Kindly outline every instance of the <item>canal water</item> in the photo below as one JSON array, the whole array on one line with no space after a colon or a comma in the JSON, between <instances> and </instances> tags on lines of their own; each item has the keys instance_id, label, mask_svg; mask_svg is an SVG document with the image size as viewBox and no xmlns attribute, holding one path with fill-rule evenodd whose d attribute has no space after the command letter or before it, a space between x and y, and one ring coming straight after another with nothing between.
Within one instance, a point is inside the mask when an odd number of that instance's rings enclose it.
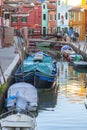
<instances>
[{"instance_id":1,"label":"canal water","mask_svg":"<svg viewBox=\"0 0 87 130\"><path fill-rule=\"evenodd\" d=\"M38 113L36 117L37 125L37 129L40 130L87 130L87 110L85 105L87 98L86 100L87 89L86 91L87 74L84 70L80 72L73 69L73 66L68 63L65 61L59 61L61 62L57 62L58 71L57 78L57 85L55 89L49 90L38 90L39 102L39 104Z\"/></svg>"}]
</instances>

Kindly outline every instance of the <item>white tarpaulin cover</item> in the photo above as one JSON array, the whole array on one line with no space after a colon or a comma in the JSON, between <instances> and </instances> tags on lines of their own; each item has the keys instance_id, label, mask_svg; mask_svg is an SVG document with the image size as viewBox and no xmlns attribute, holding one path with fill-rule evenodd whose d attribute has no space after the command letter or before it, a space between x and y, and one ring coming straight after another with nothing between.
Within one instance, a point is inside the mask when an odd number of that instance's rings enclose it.
<instances>
[{"instance_id":1,"label":"white tarpaulin cover","mask_svg":"<svg viewBox=\"0 0 87 130\"><path fill-rule=\"evenodd\" d=\"M11 99L11 106L12 106L12 100L14 103L15 100L16 98L16 105L24 109L26 106L26 102L30 104L29 105L33 106L37 106L38 100L37 93L37 89L32 85L28 83L22 82L18 82L20 83L16 83L9 87L11 88L8 89L7 100ZM10 105L8 101L7 106L9 106Z\"/></svg>"}]
</instances>

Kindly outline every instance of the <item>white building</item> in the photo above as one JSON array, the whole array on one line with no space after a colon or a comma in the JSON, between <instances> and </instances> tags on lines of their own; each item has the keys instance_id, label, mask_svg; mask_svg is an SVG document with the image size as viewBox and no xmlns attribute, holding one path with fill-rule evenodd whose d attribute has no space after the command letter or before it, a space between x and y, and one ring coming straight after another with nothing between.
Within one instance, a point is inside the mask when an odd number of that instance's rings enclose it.
<instances>
[{"instance_id":1,"label":"white building","mask_svg":"<svg viewBox=\"0 0 87 130\"><path fill-rule=\"evenodd\" d=\"M57 18L56 16L57 22L57 33L64 32L62 31L67 32L68 30L68 25L69 18L68 14L69 16L68 11L71 7L72 6L68 5L68 0L57 0Z\"/></svg>"}]
</instances>

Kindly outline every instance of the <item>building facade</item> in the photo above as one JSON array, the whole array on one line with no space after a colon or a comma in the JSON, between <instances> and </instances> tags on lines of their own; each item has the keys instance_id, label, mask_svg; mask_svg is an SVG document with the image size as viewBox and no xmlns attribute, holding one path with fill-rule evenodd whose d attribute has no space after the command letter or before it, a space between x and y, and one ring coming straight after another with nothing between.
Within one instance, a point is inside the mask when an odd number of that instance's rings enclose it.
<instances>
[{"instance_id":1,"label":"building facade","mask_svg":"<svg viewBox=\"0 0 87 130\"><path fill-rule=\"evenodd\" d=\"M16 34L16 31L21 29L23 27L27 27L28 29L29 36L30 35L34 35L35 37L35 34L39 34L38 35L42 33L41 31L42 27L42 8L41 3L32 4L33 3L26 5L27 4L21 5L20 4L17 8L17 10L15 14L12 14L12 18L11 22L12 21L11 25L12 25L13 28L14 26L15 32Z\"/></svg>"},{"instance_id":2,"label":"building facade","mask_svg":"<svg viewBox=\"0 0 87 130\"><path fill-rule=\"evenodd\" d=\"M62 31L66 33L68 32L68 19L69 21L68 14L68 10L72 7L68 5L67 6L67 1L62 1L61 3L61 0L57 0L57 14L55 15L57 15L56 19L57 23L57 32L59 35Z\"/></svg>"}]
</instances>

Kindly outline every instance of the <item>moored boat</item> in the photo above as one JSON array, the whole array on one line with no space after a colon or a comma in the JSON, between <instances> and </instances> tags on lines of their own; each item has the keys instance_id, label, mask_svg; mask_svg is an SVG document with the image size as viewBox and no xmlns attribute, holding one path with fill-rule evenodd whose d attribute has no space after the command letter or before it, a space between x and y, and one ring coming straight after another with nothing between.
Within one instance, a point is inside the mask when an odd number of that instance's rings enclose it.
<instances>
[{"instance_id":1,"label":"moored boat","mask_svg":"<svg viewBox=\"0 0 87 130\"><path fill-rule=\"evenodd\" d=\"M80 68L85 68L83 69L87 68L87 61L74 61L73 64L74 67L82 69Z\"/></svg>"},{"instance_id":2,"label":"moored boat","mask_svg":"<svg viewBox=\"0 0 87 130\"><path fill-rule=\"evenodd\" d=\"M36 120L34 115L33 114L22 110L23 113L16 113L16 111L14 110L10 110L12 111L9 111L5 113L4 112L1 116L0 114L0 130L3 130L1 129L6 130L11 130L16 129L21 130L19 129L24 130L35 130L36 126Z\"/></svg>"},{"instance_id":3,"label":"moored boat","mask_svg":"<svg viewBox=\"0 0 87 130\"><path fill-rule=\"evenodd\" d=\"M75 72L80 73L87 73L87 69L86 68L82 68L74 67Z\"/></svg>"},{"instance_id":4,"label":"moored boat","mask_svg":"<svg viewBox=\"0 0 87 130\"><path fill-rule=\"evenodd\" d=\"M82 55L76 53L74 54L69 54L67 58L66 59L68 62L73 63L75 61L82 61L83 59Z\"/></svg>"},{"instance_id":5,"label":"moored boat","mask_svg":"<svg viewBox=\"0 0 87 130\"><path fill-rule=\"evenodd\" d=\"M38 52L34 54L29 56L24 60L23 67L23 75L22 72L22 65L19 65L19 66L15 74L15 78L16 82L22 81L24 80L26 82L32 83L35 87L40 88L49 88L54 86L56 80L57 72L56 61L50 56L43 52Z\"/></svg>"},{"instance_id":6,"label":"moored boat","mask_svg":"<svg viewBox=\"0 0 87 130\"><path fill-rule=\"evenodd\" d=\"M61 49L61 51L62 55L66 58L71 54L75 54L75 51L68 45L64 45Z\"/></svg>"},{"instance_id":7,"label":"moored boat","mask_svg":"<svg viewBox=\"0 0 87 130\"><path fill-rule=\"evenodd\" d=\"M31 84L23 82L18 82L20 83L15 83L9 87L8 91L7 92L7 99L6 97L5 107L7 110L11 110L15 108L16 110L20 111L22 108L22 110L35 111L37 110L38 103L38 99L37 92L36 88Z\"/></svg>"}]
</instances>

